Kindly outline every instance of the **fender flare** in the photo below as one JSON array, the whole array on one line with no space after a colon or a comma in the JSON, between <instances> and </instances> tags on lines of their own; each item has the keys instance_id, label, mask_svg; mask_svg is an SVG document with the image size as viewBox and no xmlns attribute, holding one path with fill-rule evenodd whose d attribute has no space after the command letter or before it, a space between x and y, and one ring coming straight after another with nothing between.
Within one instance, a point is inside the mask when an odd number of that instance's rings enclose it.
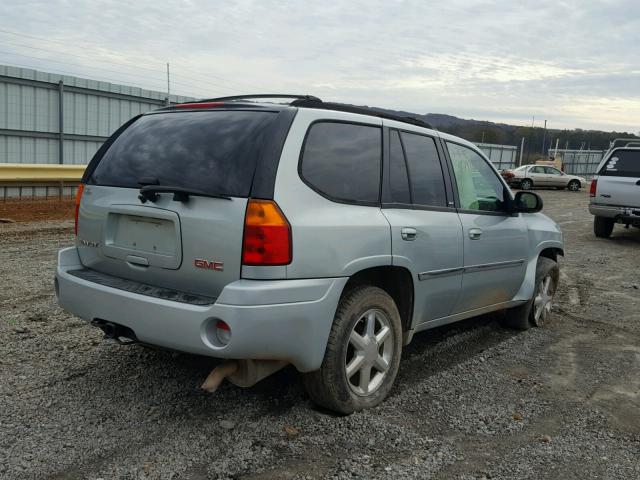
<instances>
[{"instance_id":1,"label":"fender flare","mask_svg":"<svg viewBox=\"0 0 640 480\"><path fill-rule=\"evenodd\" d=\"M522 284L519 290L513 298L514 301L528 301L532 298L535 285L535 278L538 258L543 250L552 249L559 251L560 254L564 256L564 250L562 242L554 240L546 240L537 245L535 253L528 261L525 276Z\"/></svg>"}]
</instances>

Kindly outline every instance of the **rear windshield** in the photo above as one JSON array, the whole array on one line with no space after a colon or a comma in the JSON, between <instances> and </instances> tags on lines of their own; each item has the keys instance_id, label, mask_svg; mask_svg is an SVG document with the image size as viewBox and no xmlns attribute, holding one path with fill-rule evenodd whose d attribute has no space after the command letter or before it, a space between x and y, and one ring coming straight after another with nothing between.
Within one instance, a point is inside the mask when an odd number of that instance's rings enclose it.
<instances>
[{"instance_id":1,"label":"rear windshield","mask_svg":"<svg viewBox=\"0 0 640 480\"><path fill-rule=\"evenodd\" d=\"M614 152L612 156L607 161L600 172L600 175L609 176L632 177L640 177L640 151L636 150L619 150Z\"/></svg>"},{"instance_id":2,"label":"rear windshield","mask_svg":"<svg viewBox=\"0 0 640 480\"><path fill-rule=\"evenodd\" d=\"M258 159L262 152L266 137L277 116L277 112L251 111L201 111L197 112L162 113L143 116L123 132L113 143L100 161L89 179L89 184L133 188L140 188L140 181L156 180L159 185L184 187L214 194L221 194L238 197L248 197Z\"/></svg>"}]
</instances>

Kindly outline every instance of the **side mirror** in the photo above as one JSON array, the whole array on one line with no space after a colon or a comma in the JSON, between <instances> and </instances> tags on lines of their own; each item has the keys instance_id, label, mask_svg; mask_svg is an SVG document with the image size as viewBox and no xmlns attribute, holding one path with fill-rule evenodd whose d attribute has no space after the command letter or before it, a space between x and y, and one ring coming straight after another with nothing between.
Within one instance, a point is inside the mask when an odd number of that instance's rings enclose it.
<instances>
[{"instance_id":1,"label":"side mirror","mask_svg":"<svg viewBox=\"0 0 640 480\"><path fill-rule=\"evenodd\" d=\"M526 213L533 213L541 211L543 207L543 201L541 197L537 194L533 192L525 191L520 191L516 193L513 203L513 212L515 213L519 212Z\"/></svg>"}]
</instances>

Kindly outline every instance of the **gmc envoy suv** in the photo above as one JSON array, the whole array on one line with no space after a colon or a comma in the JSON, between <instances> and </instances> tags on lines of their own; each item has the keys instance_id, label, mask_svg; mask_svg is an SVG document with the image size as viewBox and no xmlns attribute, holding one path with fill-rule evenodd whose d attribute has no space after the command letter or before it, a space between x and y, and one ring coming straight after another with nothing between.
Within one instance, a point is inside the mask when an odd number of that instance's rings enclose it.
<instances>
[{"instance_id":1,"label":"gmc envoy suv","mask_svg":"<svg viewBox=\"0 0 640 480\"><path fill-rule=\"evenodd\" d=\"M563 236L558 226L540 212L543 200L533 192L513 193L486 157L471 142L436 131L419 120L380 113L373 109L324 102L313 96L249 95L168 106L133 118L114 133L90 161L78 190L76 204L76 246L59 251L55 288L59 303L68 311L102 329L108 337L125 344L138 342L227 360L212 373L212 390L225 377L239 386L249 386L288 363L302 373L310 398L322 406L344 414L379 404L390 391L399 368L402 348L412 340L413 333L490 312L505 311L500 317L508 326L522 329L547 323L559 276L557 257L563 254Z\"/></svg>"}]
</instances>

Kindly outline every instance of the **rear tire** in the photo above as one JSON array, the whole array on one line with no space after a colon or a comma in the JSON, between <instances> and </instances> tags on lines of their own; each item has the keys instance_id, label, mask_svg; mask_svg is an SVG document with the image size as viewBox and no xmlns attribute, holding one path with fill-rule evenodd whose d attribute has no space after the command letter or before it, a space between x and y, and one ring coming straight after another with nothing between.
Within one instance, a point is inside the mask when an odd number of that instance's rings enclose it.
<instances>
[{"instance_id":1,"label":"rear tire","mask_svg":"<svg viewBox=\"0 0 640 480\"><path fill-rule=\"evenodd\" d=\"M614 220L609 218L596 216L594 218L594 233L597 237L602 238L610 238L615 222Z\"/></svg>"},{"instance_id":2,"label":"rear tire","mask_svg":"<svg viewBox=\"0 0 640 480\"><path fill-rule=\"evenodd\" d=\"M308 393L315 403L325 408L344 414L376 406L383 401L391 389L398 371L402 349L402 326L399 312L393 299L382 289L370 286L360 286L346 293L340 301L329 337L324 358L320 370L303 374L303 380Z\"/></svg>"},{"instance_id":3,"label":"rear tire","mask_svg":"<svg viewBox=\"0 0 640 480\"><path fill-rule=\"evenodd\" d=\"M545 257L539 257L537 262L535 284L533 295L531 299L523 305L506 310L501 322L504 327L519 330L526 330L532 327L536 326L540 327L546 325L550 320L550 316L553 298L557 289L559 277L559 268L557 262Z\"/></svg>"},{"instance_id":4,"label":"rear tire","mask_svg":"<svg viewBox=\"0 0 640 480\"><path fill-rule=\"evenodd\" d=\"M530 190L533 186L533 182L529 179L523 179L520 183L520 188L523 190Z\"/></svg>"},{"instance_id":5,"label":"rear tire","mask_svg":"<svg viewBox=\"0 0 640 480\"><path fill-rule=\"evenodd\" d=\"M580 190L581 186L580 182L577 180L571 180L568 184L567 186L568 190L572 191L576 191Z\"/></svg>"}]
</instances>

